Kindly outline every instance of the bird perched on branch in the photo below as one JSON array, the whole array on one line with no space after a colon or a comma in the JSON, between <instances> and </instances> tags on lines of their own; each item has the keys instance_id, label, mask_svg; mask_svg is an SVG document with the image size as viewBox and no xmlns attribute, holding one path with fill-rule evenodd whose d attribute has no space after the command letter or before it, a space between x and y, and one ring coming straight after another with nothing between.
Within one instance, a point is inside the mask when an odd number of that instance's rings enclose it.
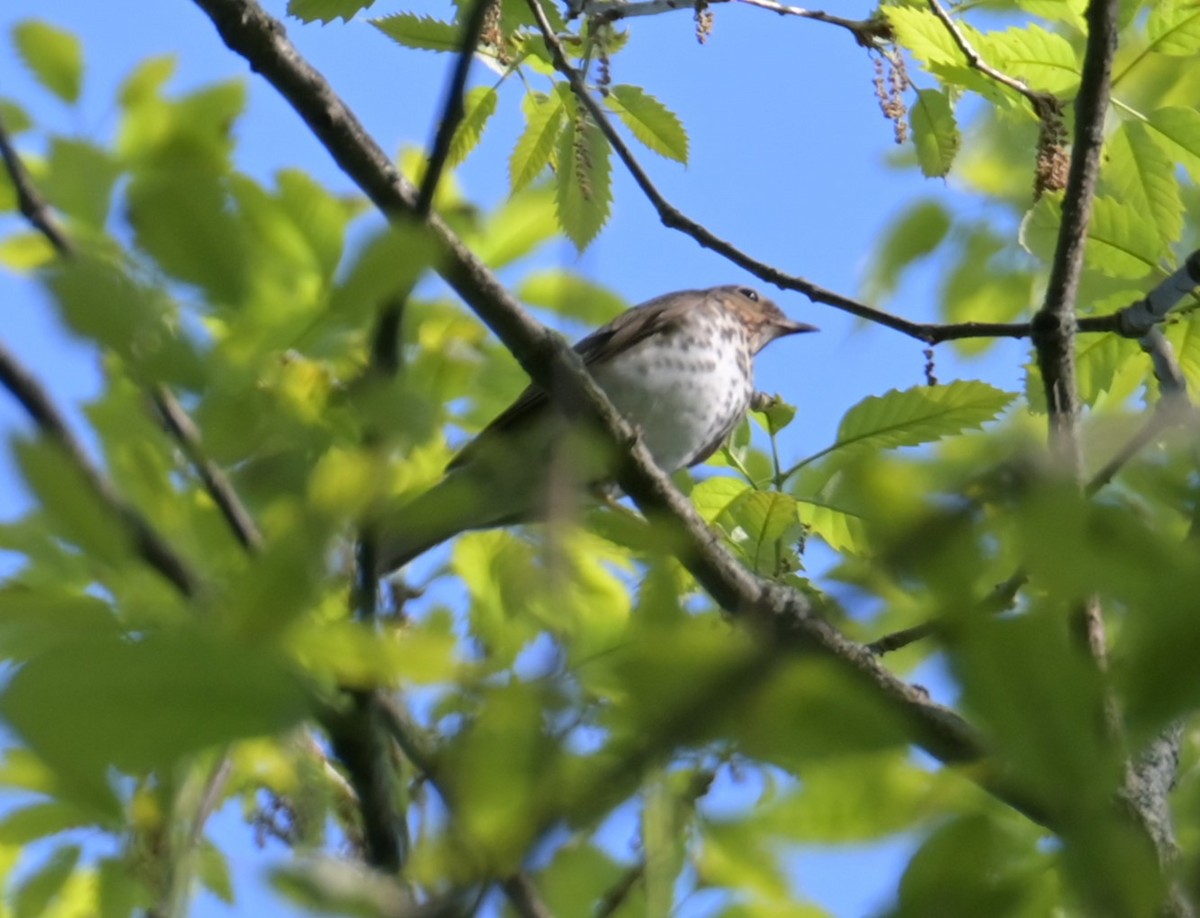
<instances>
[{"instance_id":1,"label":"bird perched on branch","mask_svg":"<svg viewBox=\"0 0 1200 918\"><path fill-rule=\"evenodd\" d=\"M626 420L638 430L655 462L668 473L697 464L715 452L743 417L753 395L753 358L774 339L817 329L786 317L776 304L749 287L731 285L670 293L630 309L574 346L595 380ZM542 389L530 386L453 459L442 482L409 502L386 512L376 525L376 571L387 574L458 532L544 518L553 508L554 495L572 492L562 487L563 478L577 490L601 483L611 476L616 463L594 431L558 411Z\"/></svg>"}]
</instances>

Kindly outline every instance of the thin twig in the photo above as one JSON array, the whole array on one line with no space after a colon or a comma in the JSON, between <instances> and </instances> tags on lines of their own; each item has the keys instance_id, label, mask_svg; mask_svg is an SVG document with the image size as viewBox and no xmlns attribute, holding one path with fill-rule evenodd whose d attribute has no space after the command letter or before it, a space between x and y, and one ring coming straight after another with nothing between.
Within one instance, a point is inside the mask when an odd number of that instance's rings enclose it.
<instances>
[{"instance_id":1,"label":"thin twig","mask_svg":"<svg viewBox=\"0 0 1200 918\"><path fill-rule=\"evenodd\" d=\"M31 374L4 345L0 342L0 382L21 405L42 433L62 451L76 468L95 496L111 515L122 523L138 555L175 586L182 595L189 597L196 595L199 582L191 569L136 509L121 498L113 482L92 463L79 441L74 437L46 391Z\"/></svg>"},{"instance_id":2,"label":"thin twig","mask_svg":"<svg viewBox=\"0 0 1200 918\"><path fill-rule=\"evenodd\" d=\"M943 24L971 67L996 82L1013 90L1028 100L1036 115L1041 119L1061 114L1061 101L1052 94L1032 89L1025 83L998 70L987 63L938 0L927 0L931 10Z\"/></svg>"},{"instance_id":3,"label":"thin twig","mask_svg":"<svg viewBox=\"0 0 1200 918\"><path fill-rule=\"evenodd\" d=\"M174 396L166 387L159 385L152 389L152 399L165 427L183 450L186 457L198 474L205 489L216 504L240 544L249 551L256 552L262 548L262 537L253 519L222 470L205 455L199 431L193 421Z\"/></svg>"},{"instance_id":4,"label":"thin twig","mask_svg":"<svg viewBox=\"0 0 1200 918\"><path fill-rule=\"evenodd\" d=\"M451 80L447 88L443 110L428 163L419 190L416 206L416 214L423 219L429 215L439 181L448 159L454 135L465 114L464 103L464 94L471 64L490 10L500 0L475 0L463 27L462 43Z\"/></svg>"},{"instance_id":5,"label":"thin twig","mask_svg":"<svg viewBox=\"0 0 1200 918\"><path fill-rule=\"evenodd\" d=\"M20 212L50 243L61 256L68 256L74 253L73 244L50 206L32 181L19 155L16 151L2 117L0 117L0 155L3 159L7 173L15 188Z\"/></svg>"},{"instance_id":6,"label":"thin twig","mask_svg":"<svg viewBox=\"0 0 1200 918\"><path fill-rule=\"evenodd\" d=\"M775 0L710 0L710 5L726 2L735 2L756 7L783 15L789 15L833 25L851 32L857 42L864 47L876 47L886 41L889 30L885 19L850 20L819 10L812 10L780 3ZM603 22L613 22L628 18L658 15L678 10L695 10L695 0L641 0L637 2L624 2L620 0L598 0L579 5L571 4L571 19L580 15Z\"/></svg>"}]
</instances>

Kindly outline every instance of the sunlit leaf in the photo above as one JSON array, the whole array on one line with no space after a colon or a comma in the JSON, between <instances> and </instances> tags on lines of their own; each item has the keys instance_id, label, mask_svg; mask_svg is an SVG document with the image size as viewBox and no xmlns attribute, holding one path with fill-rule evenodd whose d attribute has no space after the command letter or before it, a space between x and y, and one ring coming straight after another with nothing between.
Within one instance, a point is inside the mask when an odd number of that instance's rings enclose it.
<instances>
[{"instance_id":1,"label":"sunlit leaf","mask_svg":"<svg viewBox=\"0 0 1200 918\"><path fill-rule=\"evenodd\" d=\"M918 96L909 113L913 139L923 174L929 177L944 177L949 171L960 146L960 136L951 104L945 93L935 90L919 90Z\"/></svg>"},{"instance_id":2,"label":"sunlit leaf","mask_svg":"<svg viewBox=\"0 0 1200 918\"><path fill-rule=\"evenodd\" d=\"M454 167L462 163L479 142L488 121L495 112L498 101L498 94L493 87L476 87L468 92L464 100L464 115L452 139L447 162L449 166Z\"/></svg>"},{"instance_id":3,"label":"sunlit leaf","mask_svg":"<svg viewBox=\"0 0 1200 918\"><path fill-rule=\"evenodd\" d=\"M991 66L1020 79L1034 89L1057 94L1069 93L1077 87L1080 80L1078 54L1063 35L1049 31L1035 24L988 33L976 47Z\"/></svg>"},{"instance_id":4,"label":"sunlit leaf","mask_svg":"<svg viewBox=\"0 0 1200 918\"><path fill-rule=\"evenodd\" d=\"M376 0L288 0L287 14L305 22L319 21L323 23L330 23L337 17L348 23L359 11L371 7Z\"/></svg>"},{"instance_id":5,"label":"sunlit leaf","mask_svg":"<svg viewBox=\"0 0 1200 918\"><path fill-rule=\"evenodd\" d=\"M888 228L869 267L869 272L864 284L869 299L882 299L893 293L906 269L935 250L945 238L951 226L951 217L941 204L926 199L908 207Z\"/></svg>"},{"instance_id":6,"label":"sunlit leaf","mask_svg":"<svg viewBox=\"0 0 1200 918\"><path fill-rule=\"evenodd\" d=\"M667 158L686 164L688 159L688 137L679 118L658 100L637 86L617 85L611 87L604 99L605 105L615 113L641 143L654 152Z\"/></svg>"},{"instance_id":7,"label":"sunlit leaf","mask_svg":"<svg viewBox=\"0 0 1200 918\"><path fill-rule=\"evenodd\" d=\"M557 216L562 230L580 251L586 248L607 221L612 203L610 146L600 130L587 116L581 114L569 119L559 141L556 189Z\"/></svg>"},{"instance_id":8,"label":"sunlit leaf","mask_svg":"<svg viewBox=\"0 0 1200 918\"><path fill-rule=\"evenodd\" d=\"M1193 56L1200 50L1200 10L1195 3L1188 0L1160 0L1152 5L1146 25L1146 35L1149 41L1149 49L1157 53L1180 56Z\"/></svg>"},{"instance_id":9,"label":"sunlit leaf","mask_svg":"<svg viewBox=\"0 0 1200 918\"><path fill-rule=\"evenodd\" d=\"M882 396L870 396L851 408L843 417L835 444L823 452L836 454L843 459L860 451L888 449L931 442L971 429L975 429L992 420L1013 400L1015 394L1002 391L980 381L960 380L945 385L916 387L905 390L893 390Z\"/></svg>"},{"instance_id":10,"label":"sunlit leaf","mask_svg":"<svg viewBox=\"0 0 1200 918\"><path fill-rule=\"evenodd\" d=\"M56 849L40 867L20 882L12 899L13 918L39 918L46 913L52 901L62 893L64 887L74 871L82 853L80 847L73 845L65 845Z\"/></svg>"},{"instance_id":11,"label":"sunlit leaf","mask_svg":"<svg viewBox=\"0 0 1200 918\"><path fill-rule=\"evenodd\" d=\"M22 60L39 83L65 102L73 103L78 100L82 88L83 62L82 46L78 38L71 33L42 21L29 19L16 24L12 31L14 45Z\"/></svg>"},{"instance_id":12,"label":"sunlit leaf","mask_svg":"<svg viewBox=\"0 0 1200 918\"><path fill-rule=\"evenodd\" d=\"M510 189L514 194L524 188L545 170L557 148L567 113L562 93L555 91L526 105L526 126L515 146L509 160Z\"/></svg>"},{"instance_id":13,"label":"sunlit leaf","mask_svg":"<svg viewBox=\"0 0 1200 918\"><path fill-rule=\"evenodd\" d=\"M441 21L431 17L408 13L398 13L381 18L370 20L370 24L401 45L407 47L416 49L453 52L461 49L460 27L453 23Z\"/></svg>"},{"instance_id":14,"label":"sunlit leaf","mask_svg":"<svg viewBox=\"0 0 1200 918\"><path fill-rule=\"evenodd\" d=\"M1135 204L1104 196L1098 196L1094 199L1085 257L1088 267L1109 277L1124 279L1143 278L1158 265L1164 254L1158 231L1150 216L1137 208ZM1061 223L1061 204L1046 195L1027 213L1021 227L1021 243L1026 249L1047 262L1052 260Z\"/></svg>"},{"instance_id":15,"label":"sunlit leaf","mask_svg":"<svg viewBox=\"0 0 1200 918\"><path fill-rule=\"evenodd\" d=\"M1179 239L1183 231L1184 208L1175 165L1141 122L1125 121L1106 145L1106 159L1102 176L1114 197L1134 205L1152 218L1163 242L1169 244Z\"/></svg>"},{"instance_id":16,"label":"sunlit leaf","mask_svg":"<svg viewBox=\"0 0 1200 918\"><path fill-rule=\"evenodd\" d=\"M1152 113L1146 123L1146 127L1164 148L1168 156L1180 162L1188 171L1194 181L1200 180L1200 112L1193 108L1177 107L1161 108Z\"/></svg>"},{"instance_id":17,"label":"sunlit leaf","mask_svg":"<svg viewBox=\"0 0 1200 918\"><path fill-rule=\"evenodd\" d=\"M580 321L589 325L600 325L610 320L628 308L628 304L614 292L573 272L559 269L546 269L528 274L516 291L518 297L528 303Z\"/></svg>"},{"instance_id":18,"label":"sunlit leaf","mask_svg":"<svg viewBox=\"0 0 1200 918\"><path fill-rule=\"evenodd\" d=\"M160 633L134 641L91 639L62 644L29 661L13 676L0 699L0 713L15 731L61 773L68 774L110 764L135 771L168 765L183 754L244 737L276 732L293 724L308 712L305 696L292 673L265 649L183 633Z\"/></svg>"}]
</instances>

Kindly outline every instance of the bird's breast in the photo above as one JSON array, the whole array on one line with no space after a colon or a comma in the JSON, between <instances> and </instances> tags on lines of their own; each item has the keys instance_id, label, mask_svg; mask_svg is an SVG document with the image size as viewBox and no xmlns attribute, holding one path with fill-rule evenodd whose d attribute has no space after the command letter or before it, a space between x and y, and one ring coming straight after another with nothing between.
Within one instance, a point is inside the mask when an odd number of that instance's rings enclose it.
<instances>
[{"instance_id":1,"label":"bird's breast","mask_svg":"<svg viewBox=\"0 0 1200 918\"><path fill-rule=\"evenodd\" d=\"M597 381L628 421L637 427L657 464L671 472L694 462L699 454L730 431L748 407L753 387L747 350L737 335L704 334L705 329L677 331L651 336L612 360L591 370Z\"/></svg>"}]
</instances>

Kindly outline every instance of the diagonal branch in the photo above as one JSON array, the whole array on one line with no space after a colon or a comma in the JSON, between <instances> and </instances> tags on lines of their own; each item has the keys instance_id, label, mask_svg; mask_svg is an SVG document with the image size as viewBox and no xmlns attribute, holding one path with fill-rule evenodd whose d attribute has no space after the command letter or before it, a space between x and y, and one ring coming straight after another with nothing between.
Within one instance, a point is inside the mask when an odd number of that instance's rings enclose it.
<instances>
[{"instance_id":1,"label":"diagonal branch","mask_svg":"<svg viewBox=\"0 0 1200 918\"><path fill-rule=\"evenodd\" d=\"M450 83L447 89L443 110L426 170L419 189L416 210L418 216L427 217L430 213L436 190L450 154L452 140L464 116L464 93L475 51L490 13L498 0L474 0L468 18L464 21L462 43Z\"/></svg>"},{"instance_id":2,"label":"diagonal branch","mask_svg":"<svg viewBox=\"0 0 1200 918\"><path fill-rule=\"evenodd\" d=\"M59 255L66 256L73 253L74 248L69 237L51 208L32 181L12 142L6 126L0 116L0 156L3 160L7 173L15 188L20 212L50 243Z\"/></svg>"},{"instance_id":3,"label":"diagonal branch","mask_svg":"<svg viewBox=\"0 0 1200 918\"><path fill-rule=\"evenodd\" d=\"M21 405L40 431L64 453L76 468L96 497L112 516L120 521L126 530L138 555L148 564L174 585L183 596L191 597L197 595L199 583L194 573L187 564L140 513L120 496L113 482L91 462L82 446L72 433L47 392L35 378L4 345L0 343L0 383Z\"/></svg>"}]
</instances>

